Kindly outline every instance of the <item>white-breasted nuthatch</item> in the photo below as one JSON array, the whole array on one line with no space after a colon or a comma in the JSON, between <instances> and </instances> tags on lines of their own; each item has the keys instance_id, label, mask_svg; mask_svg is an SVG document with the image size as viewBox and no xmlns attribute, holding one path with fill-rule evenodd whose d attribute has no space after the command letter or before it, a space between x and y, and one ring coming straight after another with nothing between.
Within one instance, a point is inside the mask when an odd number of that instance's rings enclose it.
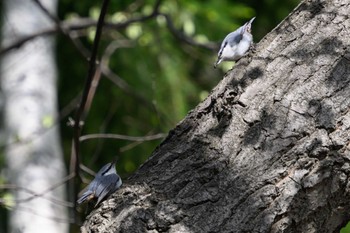
<instances>
[{"instance_id":1,"label":"white-breasted nuthatch","mask_svg":"<svg viewBox=\"0 0 350 233\"><path fill-rule=\"evenodd\" d=\"M255 17L249 21L235 31L228 34L223 41L221 45L221 47L218 53L218 57L217 61L214 66L214 68L223 61L236 61L238 60L245 55L245 54L249 49L253 41L253 37L251 33L251 25L255 18Z\"/></svg>"},{"instance_id":2,"label":"white-breasted nuthatch","mask_svg":"<svg viewBox=\"0 0 350 233\"><path fill-rule=\"evenodd\" d=\"M95 176L95 177L90 183L82 192L83 192L80 196L80 197L77 201L78 205L86 201L89 201L93 199L97 199L97 201L95 207L105 198L116 191L122 185L122 181L120 177L117 173L115 167L115 163L114 162L110 163L109 163L102 167L99 171Z\"/></svg>"}]
</instances>

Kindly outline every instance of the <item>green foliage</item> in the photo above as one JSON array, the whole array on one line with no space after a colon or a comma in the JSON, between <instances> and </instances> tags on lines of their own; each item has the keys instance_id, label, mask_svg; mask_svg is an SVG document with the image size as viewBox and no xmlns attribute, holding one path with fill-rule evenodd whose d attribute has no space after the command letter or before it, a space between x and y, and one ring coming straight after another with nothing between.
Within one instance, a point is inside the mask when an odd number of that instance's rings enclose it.
<instances>
[{"instance_id":1,"label":"green foliage","mask_svg":"<svg viewBox=\"0 0 350 233\"><path fill-rule=\"evenodd\" d=\"M2 221L0 221L0 231L3 232L7 232L7 227L6 223L8 218L8 211L11 206L12 208L13 201L13 197L10 192L6 189L0 189L0 219L1 217ZM3 153L0 153L0 186L2 186L7 183L6 182L4 171L4 157Z\"/></svg>"},{"instance_id":2,"label":"green foliage","mask_svg":"<svg viewBox=\"0 0 350 233\"><path fill-rule=\"evenodd\" d=\"M345 227L341 229L340 233L350 233L350 221Z\"/></svg>"},{"instance_id":3,"label":"green foliage","mask_svg":"<svg viewBox=\"0 0 350 233\"><path fill-rule=\"evenodd\" d=\"M128 40L132 47L117 49L110 58L109 68L123 79L141 99L122 90L105 77L101 79L84 126L83 134L102 133L111 133L138 136L160 133L166 133L171 129L192 109L207 96L210 91L223 76L223 72L233 65L225 62L219 70L214 70L213 65L217 52L190 45L178 40L169 30L164 16L158 16L148 20L131 24L118 30L106 29L100 48L100 58L111 42ZM278 0L249 0L243 1L221 0L190 1L186 0L161 1L159 12L169 14L178 31L200 43L215 42L219 44L226 35L253 17L257 17L253 24L254 41L257 42L277 25L298 4L299 0L282 1ZM118 156L117 170L123 177L127 177L144 162L161 140L141 143L109 139L95 139L83 142L81 146L83 163L96 171L104 164ZM59 105L62 110L82 92L89 65L69 39L60 35L57 41L57 53L59 77ZM111 1L106 21L118 23L140 16L150 14L153 10L155 0L136 1ZM73 19L79 17L90 17L96 20L99 14L101 1L82 1L60 0L59 5L59 19ZM68 118L75 116L73 111L61 120L62 143L67 162L71 154L72 128L67 126ZM82 45L90 50L95 32L95 27L80 31L85 35L80 38ZM43 124L48 126L52 125L52 118L43 119ZM1 198L12 200L8 193L3 192ZM349 223L340 233L350 233Z\"/></svg>"},{"instance_id":4,"label":"green foliage","mask_svg":"<svg viewBox=\"0 0 350 233\"><path fill-rule=\"evenodd\" d=\"M162 132L166 133L172 128L192 109L197 105L222 78L225 65L218 70L213 69L217 51L212 51L191 45L179 40L169 31L165 18L160 15L147 20L130 24L126 27L115 30L106 28L100 49L101 57L110 43L128 40L132 47L117 49L110 57L109 68L130 85L133 94L127 93L119 88L105 77L101 79L84 126L83 134L100 133L109 133L140 136ZM258 17L253 25L253 32L256 42L275 26L286 16L299 1L279 1L275 0L253 1L216 1L212 0L200 1L171 0L162 2L158 11L169 15L178 31L200 43L205 43L211 41L219 43L227 33L231 32L254 16ZM146 159L160 142L156 141L139 143L108 139L94 139L82 143L82 162L97 171L105 163L115 157L119 158L117 168L123 177L128 176ZM59 37L57 54L59 63L59 102L61 110L81 92L88 69L87 63L80 55L78 51L66 37ZM137 17L150 14L153 10L155 1L146 0L133 2L121 1L112 1L108 11L107 22L119 23ZM89 17L97 19L100 7L99 2L61 0L59 8L59 17L63 19L78 17ZM67 117L62 122L62 135L66 158L69 159L71 147L72 129L66 125ZM85 36L80 39L84 46L90 50L95 29L91 28L84 31ZM233 65L227 64L228 68ZM134 96L141 96L141 99Z\"/></svg>"}]
</instances>

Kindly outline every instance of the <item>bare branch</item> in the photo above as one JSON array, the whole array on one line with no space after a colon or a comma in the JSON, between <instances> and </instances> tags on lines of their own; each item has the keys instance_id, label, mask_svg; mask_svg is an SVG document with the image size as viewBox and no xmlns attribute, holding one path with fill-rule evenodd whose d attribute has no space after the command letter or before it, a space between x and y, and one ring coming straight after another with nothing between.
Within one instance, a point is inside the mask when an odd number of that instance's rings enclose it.
<instances>
[{"instance_id":1,"label":"bare branch","mask_svg":"<svg viewBox=\"0 0 350 233\"><path fill-rule=\"evenodd\" d=\"M5 185L0 185L0 189L7 190L20 190L28 193L32 195L33 196L23 199L17 199L13 201L16 203L20 203L27 202L36 198L42 198L56 204L68 207L74 207L74 206L71 202L67 202L63 200L57 199L53 197L48 197L44 195L49 191L46 190L40 193L38 193L32 190L27 188L14 185L10 184L3 184ZM62 181L65 183L66 181L67 180ZM6 202L1 202L4 203Z\"/></svg>"},{"instance_id":2,"label":"bare branch","mask_svg":"<svg viewBox=\"0 0 350 233\"><path fill-rule=\"evenodd\" d=\"M59 18L58 18L54 15L49 12L46 7L44 7L42 3L38 0L33 0L44 13L59 26L61 22L60 22Z\"/></svg>"},{"instance_id":3,"label":"bare branch","mask_svg":"<svg viewBox=\"0 0 350 233\"><path fill-rule=\"evenodd\" d=\"M211 42L209 43L199 43L192 39L193 38L188 37L184 34L178 30L177 30L172 21L171 17L167 14L159 13L159 15L162 15L166 20L168 29L177 39L190 45L200 47L211 50L217 50L219 44Z\"/></svg>"},{"instance_id":4,"label":"bare branch","mask_svg":"<svg viewBox=\"0 0 350 233\"><path fill-rule=\"evenodd\" d=\"M80 170L79 166L80 162L80 143L79 139L81 134L81 128L80 121L83 114L91 87L93 79L96 69L96 61L98 49L104 23L104 19L107 11L107 7L109 3L109 0L104 0L102 4L100 15L96 27L96 32L92 50L90 59L89 64L89 68L86 80L84 90L83 88L82 98L77 110L75 117L75 121L73 134L73 148L71 162L70 172L76 174L80 178L79 172ZM80 179L75 179L75 181L71 182L70 187L73 191L71 192L76 194L76 187L79 185ZM75 197L71 197L76 206L76 195L73 196Z\"/></svg>"},{"instance_id":5,"label":"bare branch","mask_svg":"<svg viewBox=\"0 0 350 233\"><path fill-rule=\"evenodd\" d=\"M141 137L124 135L114 134L92 134L81 136L80 139L81 142L92 139L102 139L100 138L107 139L115 139L140 142L155 140L164 138L166 135L167 134L160 133L158 134L146 136L139 136Z\"/></svg>"},{"instance_id":6,"label":"bare branch","mask_svg":"<svg viewBox=\"0 0 350 233\"><path fill-rule=\"evenodd\" d=\"M18 200L22 202L29 201L35 198L44 196L47 193L63 185L67 182L75 177L75 174L69 174L68 176L64 177L61 181L57 183L52 185L52 186L40 193L37 193L31 197L24 199ZM65 202L61 201L61 204L68 203L69 203L69 202ZM70 203L69 206L70 207L72 207ZM69 204L64 204L67 205Z\"/></svg>"},{"instance_id":7,"label":"bare branch","mask_svg":"<svg viewBox=\"0 0 350 233\"><path fill-rule=\"evenodd\" d=\"M153 8L153 10L150 14L133 18L130 19L123 22L118 23L104 22L104 26L107 28L112 29L121 29L125 28L131 24L138 22L142 22L155 18L158 14L159 16L159 9L161 1L162 0L157 0ZM81 18L74 23L76 24L67 25L67 29L74 30L79 30L88 28L96 25L96 21L92 19L88 18Z\"/></svg>"},{"instance_id":8,"label":"bare branch","mask_svg":"<svg viewBox=\"0 0 350 233\"><path fill-rule=\"evenodd\" d=\"M54 184L45 190L39 193L32 190L28 188L18 186L10 184L8 184L0 185L0 189L7 189L11 190L15 189L17 190L21 190L28 193L32 195L33 196L23 199L19 199L15 200L15 203L23 202L27 202L36 198L42 198L50 201L53 203L64 206L69 207L74 207L74 204L61 200L57 199L53 197L49 197L45 196L45 194L63 185L69 181L69 180L73 179L75 175L74 174L70 174L64 178L59 182L55 184ZM3 201L2 204L4 203Z\"/></svg>"},{"instance_id":9,"label":"bare branch","mask_svg":"<svg viewBox=\"0 0 350 233\"><path fill-rule=\"evenodd\" d=\"M127 82L118 75L112 71L109 67L109 61L110 57L114 52L116 49L121 48L130 47L130 43L129 42L121 41L114 41L109 44L105 51L101 60L101 65L100 65L102 73L111 81L117 86L124 92L129 95L133 97L142 103L152 109L154 108L154 105L137 91L132 88Z\"/></svg>"},{"instance_id":10,"label":"bare branch","mask_svg":"<svg viewBox=\"0 0 350 233\"><path fill-rule=\"evenodd\" d=\"M52 221L65 223L76 224L75 220L71 218L67 219L62 218L55 216L50 216L38 214L36 210L30 208L22 207L17 207L17 211L18 210L25 212L28 212L34 215L42 217L48 219L52 220ZM4 205L8 208L11 209L11 206Z\"/></svg>"},{"instance_id":11,"label":"bare branch","mask_svg":"<svg viewBox=\"0 0 350 233\"><path fill-rule=\"evenodd\" d=\"M87 59L89 54L87 53L85 48L82 47L81 43L79 43L76 39L72 37L71 32L72 31L65 27L64 26L65 24L61 22L61 20L57 17L49 12L42 4L39 0L33 0L38 6L51 20L55 22L56 26L56 27L59 31L70 39L82 56Z\"/></svg>"},{"instance_id":12,"label":"bare branch","mask_svg":"<svg viewBox=\"0 0 350 233\"><path fill-rule=\"evenodd\" d=\"M44 36L51 35L58 32L58 29L56 28L50 28L52 29L47 29L43 30L31 35L23 37L23 38L16 41L10 45L4 48L0 48L0 56L8 52L13 49L19 48L20 47L27 42L40 36Z\"/></svg>"},{"instance_id":13,"label":"bare branch","mask_svg":"<svg viewBox=\"0 0 350 233\"><path fill-rule=\"evenodd\" d=\"M15 42L11 45L4 48L0 48L0 55L5 53L12 49L17 48L21 46L28 41L37 37L41 36L50 35L55 33L60 32L68 37L72 41L75 46L85 59L89 58L89 53L82 45L79 41L72 36L72 33L75 31L84 30L90 27L96 27L97 21L90 18L77 18L79 19L61 21L55 16L48 12L46 8L41 4L39 0L33 0L44 12L47 16L53 20L56 24L55 28L47 29L26 37L20 40ZM106 29L121 29L125 28L131 24L138 22L143 22L154 18L160 15L165 17L169 31L179 40L190 45L200 47L211 50L215 50L218 48L218 44L213 42L205 43L199 43L189 37L185 35L175 27L171 18L169 15L159 12L159 8L161 1L160 0L156 1L156 2L152 12L150 14L129 19L123 22L118 23L106 22L102 22Z\"/></svg>"},{"instance_id":14,"label":"bare branch","mask_svg":"<svg viewBox=\"0 0 350 233\"><path fill-rule=\"evenodd\" d=\"M135 147L142 143L143 142L134 141L130 143L129 144L124 146L119 149L120 152L122 153L126 151L130 150Z\"/></svg>"},{"instance_id":15,"label":"bare branch","mask_svg":"<svg viewBox=\"0 0 350 233\"><path fill-rule=\"evenodd\" d=\"M81 121L83 121L84 123L87 114L89 111L92 104L93 99L95 95L96 91L97 88L101 77L101 69L99 64L96 69L96 71L93 77L91 84L86 101L86 102L83 113L82 112Z\"/></svg>"},{"instance_id":16,"label":"bare branch","mask_svg":"<svg viewBox=\"0 0 350 233\"><path fill-rule=\"evenodd\" d=\"M95 176L97 174L95 172L86 166L82 164L80 164L80 169L85 172L91 175L91 176Z\"/></svg>"}]
</instances>

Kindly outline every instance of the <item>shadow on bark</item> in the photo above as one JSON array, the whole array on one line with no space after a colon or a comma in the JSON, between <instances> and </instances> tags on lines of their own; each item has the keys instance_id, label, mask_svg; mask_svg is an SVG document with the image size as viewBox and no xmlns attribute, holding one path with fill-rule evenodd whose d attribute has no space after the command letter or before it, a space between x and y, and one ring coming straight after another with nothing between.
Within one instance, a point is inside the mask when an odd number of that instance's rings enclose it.
<instances>
[{"instance_id":1,"label":"shadow on bark","mask_svg":"<svg viewBox=\"0 0 350 233\"><path fill-rule=\"evenodd\" d=\"M122 189L88 216L82 230L88 232L337 232L350 218L350 177L350 162L349 137L350 121L349 54L350 39L347 35L350 30L350 22L346 12L350 12L350 1L337 2L326 0L305 2L285 21L258 44L256 52L238 62L213 91L209 97L201 103L174 129L148 160L126 183Z\"/></svg>"}]
</instances>

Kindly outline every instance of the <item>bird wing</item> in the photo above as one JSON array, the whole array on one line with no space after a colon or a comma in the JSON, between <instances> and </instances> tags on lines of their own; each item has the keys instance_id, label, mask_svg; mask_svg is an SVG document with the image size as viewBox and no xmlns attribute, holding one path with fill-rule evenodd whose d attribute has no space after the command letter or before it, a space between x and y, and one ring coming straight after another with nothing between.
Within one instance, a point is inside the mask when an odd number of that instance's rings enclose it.
<instances>
[{"instance_id":1,"label":"bird wing","mask_svg":"<svg viewBox=\"0 0 350 233\"><path fill-rule=\"evenodd\" d=\"M111 175L104 176L100 183L97 187L95 193L98 198L97 202L95 206L96 206L105 198L114 192L119 188L118 183L120 179L120 178L118 175L114 174L109 174Z\"/></svg>"},{"instance_id":2,"label":"bird wing","mask_svg":"<svg viewBox=\"0 0 350 233\"><path fill-rule=\"evenodd\" d=\"M221 45L220 49L218 53L218 58L220 59L222 55L223 51L228 44L231 48L234 48L242 39L243 38L242 27L235 31L228 34L223 41Z\"/></svg>"},{"instance_id":3,"label":"bird wing","mask_svg":"<svg viewBox=\"0 0 350 233\"><path fill-rule=\"evenodd\" d=\"M90 185L88 186L81 192L83 194L79 194L80 198L77 201L78 204L80 204L86 201L86 200L94 197L94 192L91 188L90 190Z\"/></svg>"},{"instance_id":4,"label":"bird wing","mask_svg":"<svg viewBox=\"0 0 350 233\"><path fill-rule=\"evenodd\" d=\"M237 46L242 39L243 37L243 33L240 32L243 30L238 31L238 30L236 31L232 33L231 33L233 38L231 39L229 43L230 47L232 47Z\"/></svg>"},{"instance_id":5,"label":"bird wing","mask_svg":"<svg viewBox=\"0 0 350 233\"><path fill-rule=\"evenodd\" d=\"M96 176L89 184L89 185L84 188L84 189L77 195L81 197L77 200L78 205L79 204L81 204L81 203L94 198L96 197L96 191L99 180L99 178L96 174Z\"/></svg>"}]
</instances>

